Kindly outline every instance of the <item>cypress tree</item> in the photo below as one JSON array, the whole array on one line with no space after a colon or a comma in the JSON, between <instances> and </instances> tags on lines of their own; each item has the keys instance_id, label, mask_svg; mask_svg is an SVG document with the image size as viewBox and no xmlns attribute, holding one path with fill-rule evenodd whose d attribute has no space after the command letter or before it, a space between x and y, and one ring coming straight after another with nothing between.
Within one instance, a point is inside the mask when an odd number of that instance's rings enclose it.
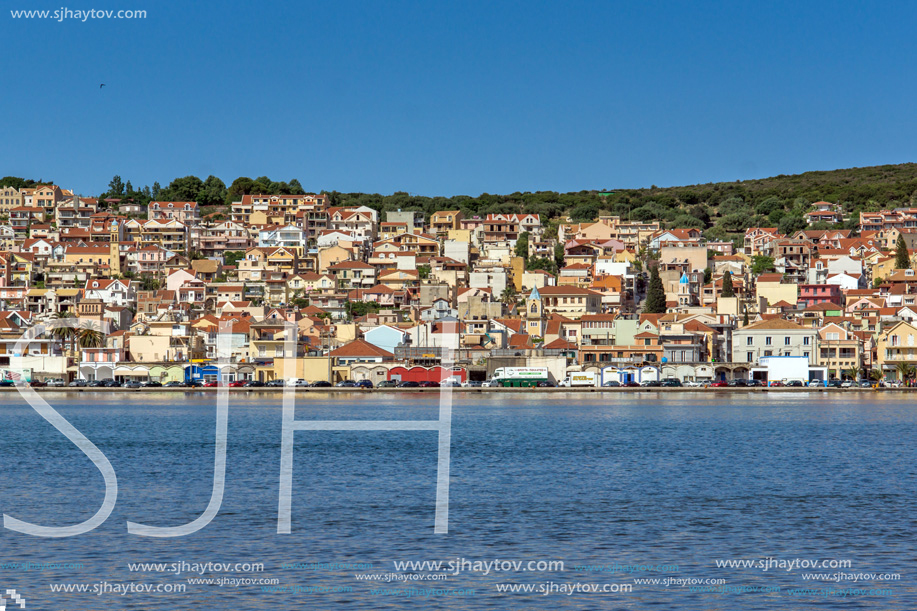
<instances>
[{"instance_id":1,"label":"cypress tree","mask_svg":"<svg viewBox=\"0 0 917 611\"><path fill-rule=\"evenodd\" d=\"M721 297L735 297L735 292L733 286L732 279L732 275L730 271L726 271L723 278L723 287L721 293Z\"/></svg>"},{"instance_id":2,"label":"cypress tree","mask_svg":"<svg viewBox=\"0 0 917 611\"><path fill-rule=\"evenodd\" d=\"M650 271L650 278L646 301L644 309L645 313L666 313L666 300L664 288L657 267L653 267Z\"/></svg>"},{"instance_id":3,"label":"cypress tree","mask_svg":"<svg viewBox=\"0 0 917 611\"><path fill-rule=\"evenodd\" d=\"M895 267L897 269L910 269L910 260L906 243L903 237L903 235L899 234L896 244Z\"/></svg>"}]
</instances>

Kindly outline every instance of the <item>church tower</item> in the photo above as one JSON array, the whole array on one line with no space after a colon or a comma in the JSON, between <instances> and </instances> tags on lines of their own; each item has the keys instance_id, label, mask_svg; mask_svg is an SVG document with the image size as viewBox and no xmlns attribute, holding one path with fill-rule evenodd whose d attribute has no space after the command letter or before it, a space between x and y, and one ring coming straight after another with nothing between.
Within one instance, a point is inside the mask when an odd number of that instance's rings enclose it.
<instances>
[{"instance_id":1,"label":"church tower","mask_svg":"<svg viewBox=\"0 0 917 611\"><path fill-rule=\"evenodd\" d=\"M525 325L528 335L535 337L543 337L544 329L544 315L542 299L536 287L525 300Z\"/></svg>"}]
</instances>

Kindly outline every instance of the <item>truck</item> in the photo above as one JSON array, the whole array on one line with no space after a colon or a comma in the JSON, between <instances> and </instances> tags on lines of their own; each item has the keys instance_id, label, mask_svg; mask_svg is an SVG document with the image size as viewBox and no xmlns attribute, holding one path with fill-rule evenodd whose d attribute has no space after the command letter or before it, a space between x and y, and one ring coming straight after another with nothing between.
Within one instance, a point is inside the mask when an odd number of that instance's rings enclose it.
<instances>
[{"instance_id":1,"label":"truck","mask_svg":"<svg viewBox=\"0 0 917 611\"><path fill-rule=\"evenodd\" d=\"M547 368L537 367L502 367L494 370L490 381L489 386L494 387L526 387L537 386L538 382L547 382L549 378L549 373Z\"/></svg>"},{"instance_id":2,"label":"truck","mask_svg":"<svg viewBox=\"0 0 917 611\"><path fill-rule=\"evenodd\" d=\"M599 374L592 372L570 372L559 385L563 387L597 387L599 384L600 378Z\"/></svg>"}]
</instances>

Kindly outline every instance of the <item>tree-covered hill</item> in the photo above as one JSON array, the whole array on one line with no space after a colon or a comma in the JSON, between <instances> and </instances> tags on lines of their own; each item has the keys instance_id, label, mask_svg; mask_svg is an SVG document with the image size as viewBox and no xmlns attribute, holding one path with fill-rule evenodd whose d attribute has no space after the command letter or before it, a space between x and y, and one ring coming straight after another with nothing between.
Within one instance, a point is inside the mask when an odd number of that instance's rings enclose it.
<instances>
[{"instance_id":1,"label":"tree-covered hill","mask_svg":"<svg viewBox=\"0 0 917 611\"><path fill-rule=\"evenodd\" d=\"M448 197L428 197L399 192L389 195L328 191L332 205L344 206L365 205L382 212L394 210L421 210L428 214L438 210L462 210L466 216L494 213L536 213L555 222L562 220L590 221L603 214L617 215L626 220L658 220L666 227L696 227L704 229L709 238L734 238L750 226L775 226L788 233L805 226L804 214L812 209L812 202L825 201L839 204L848 219L843 225L854 228L860 211L913 205L917 192L917 163L811 172L759 179L664 188L653 187L640 189L613 188L565 193L545 191L504 194L459 195ZM245 194L295 194L318 190L316 186L304 187L298 180L274 181L264 176L254 179L239 176L228 186L214 175L204 179L193 176L176 178L163 188L158 184L136 189L116 175L101 196L146 204L151 200L194 200L216 209L239 199ZM0 180L0 185L33 186L37 181L8 177Z\"/></svg>"}]
</instances>

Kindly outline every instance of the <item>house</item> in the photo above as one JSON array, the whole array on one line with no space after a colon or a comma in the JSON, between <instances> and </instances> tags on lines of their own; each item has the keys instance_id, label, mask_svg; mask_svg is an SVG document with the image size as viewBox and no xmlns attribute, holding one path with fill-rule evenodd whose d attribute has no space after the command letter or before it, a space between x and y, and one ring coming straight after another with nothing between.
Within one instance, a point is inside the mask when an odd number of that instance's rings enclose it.
<instances>
[{"instance_id":1,"label":"house","mask_svg":"<svg viewBox=\"0 0 917 611\"><path fill-rule=\"evenodd\" d=\"M377 346L370 343L364 339L357 339L330 352L329 355L337 366L343 366L352 365L358 363L379 363L394 361L394 354Z\"/></svg>"},{"instance_id":2,"label":"house","mask_svg":"<svg viewBox=\"0 0 917 611\"><path fill-rule=\"evenodd\" d=\"M570 286L546 286L538 290L541 298L543 308L546 313L556 313L571 318L579 318L587 314L596 314L602 311L602 294L585 288Z\"/></svg>"},{"instance_id":3,"label":"house","mask_svg":"<svg viewBox=\"0 0 917 611\"><path fill-rule=\"evenodd\" d=\"M100 300L106 305L132 308L136 308L136 301L137 297L134 282L130 280L112 279L100 279L94 278L86 281L84 288L84 299L95 299Z\"/></svg>"},{"instance_id":4,"label":"house","mask_svg":"<svg viewBox=\"0 0 917 611\"><path fill-rule=\"evenodd\" d=\"M803 356L808 358L811 365L815 365L818 333L815 328L803 326L788 320L777 318L772 318L753 323L733 331L732 353L734 362L758 364L760 358L775 356Z\"/></svg>"},{"instance_id":5,"label":"house","mask_svg":"<svg viewBox=\"0 0 917 611\"><path fill-rule=\"evenodd\" d=\"M197 202L168 202L152 201L148 206L148 220L176 220L185 225L197 225L200 221L200 212Z\"/></svg>"}]
</instances>

